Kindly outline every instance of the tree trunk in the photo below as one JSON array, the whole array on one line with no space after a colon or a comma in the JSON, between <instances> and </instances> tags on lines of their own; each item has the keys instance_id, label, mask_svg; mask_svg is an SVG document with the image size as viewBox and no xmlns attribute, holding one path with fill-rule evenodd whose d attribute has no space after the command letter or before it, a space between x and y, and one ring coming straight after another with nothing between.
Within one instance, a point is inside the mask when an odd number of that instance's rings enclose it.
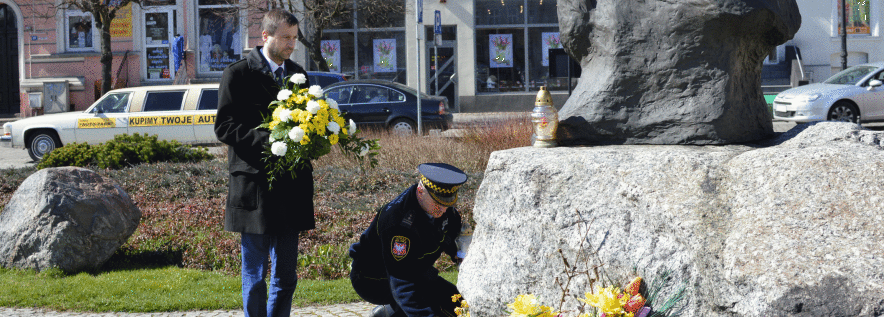
<instances>
[{"instance_id":1,"label":"tree trunk","mask_svg":"<svg viewBox=\"0 0 884 317\"><path fill-rule=\"evenodd\" d=\"M111 27L110 18L106 16L102 16L101 18L103 22L100 27L101 35L101 56L100 61L102 65L102 83L101 94L103 95L111 90L113 84L111 74L113 55L112 57L111 36L110 29Z\"/></svg>"},{"instance_id":2,"label":"tree trunk","mask_svg":"<svg viewBox=\"0 0 884 317\"><path fill-rule=\"evenodd\" d=\"M322 55L321 46L317 43L321 43L322 31L320 30L315 31L310 41L309 42L299 29L299 37L300 41L307 49L309 53L311 60L316 64L320 71L328 72L329 68L325 59Z\"/></svg>"}]
</instances>

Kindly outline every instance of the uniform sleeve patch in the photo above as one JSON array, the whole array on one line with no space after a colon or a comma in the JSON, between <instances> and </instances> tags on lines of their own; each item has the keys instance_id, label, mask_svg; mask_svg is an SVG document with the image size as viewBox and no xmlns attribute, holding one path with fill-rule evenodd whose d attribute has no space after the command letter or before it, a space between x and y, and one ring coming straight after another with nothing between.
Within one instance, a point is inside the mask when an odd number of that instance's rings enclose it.
<instances>
[{"instance_id":1,"label":"uniform sleeve patch","mask_svg":"<svg viewBox=\"0 0 884 317\"><path fill-rule=\"evenodd\" d=\"M394 236L392 240L392 245L391 252L395 260L399 261L406 257L409 251L410 247L410 241L407 237L401 236Z\"/></svg>"}]
</instances>

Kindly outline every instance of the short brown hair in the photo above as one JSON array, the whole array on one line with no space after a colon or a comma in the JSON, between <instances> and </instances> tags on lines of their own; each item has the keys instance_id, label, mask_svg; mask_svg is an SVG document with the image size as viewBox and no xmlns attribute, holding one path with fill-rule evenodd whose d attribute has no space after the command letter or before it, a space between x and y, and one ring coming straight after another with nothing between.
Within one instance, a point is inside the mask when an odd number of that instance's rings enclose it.
<instances>
[{"instance_id":1,"label":"short brown hair","mask_svg":"<svg viewBox=\"0 0 884 317\"><path fill-rule=\"evenodd\" d=\"M270 11L266 13L263 19L262 24L262 30L266 32L271 35L274 35L277 29L281 23L285 23L289 26L299 25L298 19L291 13L283 9L278 8Z\"/></svg>"}]
</instances>

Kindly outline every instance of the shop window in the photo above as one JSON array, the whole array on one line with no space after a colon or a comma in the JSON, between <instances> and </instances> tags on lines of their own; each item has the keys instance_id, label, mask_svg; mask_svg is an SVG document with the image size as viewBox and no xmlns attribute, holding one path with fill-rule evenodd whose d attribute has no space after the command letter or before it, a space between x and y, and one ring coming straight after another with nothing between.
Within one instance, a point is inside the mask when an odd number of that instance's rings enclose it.
<instances>
[{"instance_id":1,"label":"shop window","mask_svg":"<svg viewBox=\"0 0 884 317\"><path fill-rule=\"evenodd\" d=\"M550 91L559 90L563 90L567 91L567 77L562 77L550 76L549 49L558 49L562 48L559 31L558 27L543 27L541 28L529 28L528 31L530 45L527 46L529 61L528 87L530 91L536 91L541 86L546 86Z\"/></svg>"},{"instance_id":2,"label":"shop window","mask_svg":"<svg viewBox=\"0 0 884 317\"><path fill-rule=\"evenodd\" d=\"M359 66L358 73L359 79L379 79L397 82L404 84L406 79L405 40L405 31L391 31L389 32L359 32L357 47Z\"/></svg>"},{"instance_id":3,"label":"shop window","mask_svg":"<svg viewBox=\"0 0 884 317\"><path fill-rule=\"evenodd\" d=\"M176 5L176 1L174 0L142 0L142 6L163 6Z\"/></svg>"},{"instance_id":4,"label":"shop window","mask_svg":"<svg viewBox=\"0 0 884 317\"><path fill-rule=\"evenodd\" d=\"M399 1L371 1L367 2L363 1L357 1L357 8L356 12L359 28L378 28L401 27L405 27L405 1Z\"/></svg>"},{"instance_id":5,"label":"shop window","mask_svg":"<svg viewBox=\"0 0 884 317\"><path fill-rule=\"evenodd\" d=\"M325 32L320 45L320 49L323 56L330 71L344 74L349 78L355 77L355 61L354 34L350 32ZM311 69L319 69L315 65ZM312 59L310 62L313 63Z\"/></svg>"},{"instance_id":6,"label":"shop window","mask_svg":"<svg viewBox=\"0 0 884 317\"><path fill-rule=\"evenodd\" d=\"M476 25L500 25L525 24L525 0L475 0L475 7ZM528 0L531 1L539 1L537 0Z\"/></svg>"},{"instance_id":7,"label":"shop window","mask_svg":"<svg viewBox=\"0 0 884 317\"><path fill-rule=\"evenodd\" d=\"M198 67L201 72L221 72L229 64L241 59L243 50L242 33L243 29L240 24L238 12L235 7L225 6L214 6L210 7L199 7L199 28ZM219 1L201 0L200 3L215 3Z\"/></svg>"},{"instance_id":8,"label":"shop window","mask_svg":"<svg viewBox=\"0 0 884 317\"><path fill-rule=\"evenodd\" d=\"M95 51L94 39L94 33L95 27L93 18L91 13L77 10L66 10L65 15L65 29L67 30L65 38L66 51Z\"/></svg>"},{"instance_id":9,"label":"shop window","mask_svg":"<svg viewBox=\"0 0 884 317\"><path fill-rule=\"evenodd\" d=\"M843 19L842 12L842 5L846 3L847 23L847 35L870 35L872 22L871 15L871 0L834 0L836 6L834 15L838 22L832 25L838 24L835 34L841 36Z\"/></svg>"},{"instance_id":10,"label":"shop window","mask_svg":"<svg viewBox=\"0 0 884 317\"><path fill-rule=\"evenodd\" d=\"M539 24L558 24L557 9L557 0L527 0L528 6L528 23Z\"/></svg>"},{"instance_id":11,"label":"shop window","mask_svg":"<svg viewBox=\"0 0 884 317\"><path fill-rule=\"evenodd\" d=\"M524 56L525 49L524 28L513 28L511 29L476 29L477 85L477 92L505 92L526 91Z\"/></svg>"}]
</instances>

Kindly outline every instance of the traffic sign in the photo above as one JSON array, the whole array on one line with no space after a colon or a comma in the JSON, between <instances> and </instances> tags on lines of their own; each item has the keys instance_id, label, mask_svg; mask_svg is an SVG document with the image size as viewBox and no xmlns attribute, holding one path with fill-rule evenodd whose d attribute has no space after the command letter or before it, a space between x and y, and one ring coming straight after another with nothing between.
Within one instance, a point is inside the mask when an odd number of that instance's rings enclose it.
<instances>
[{"instance_id":1,"label":"traffic sign","mask_svg":"<svg viewBox=\"0 0 884 317\"><path fill-rule=\"evenodd\" d=\"M441 23L441 13L439 10L435 10L434 21L434 33L437 34L442 34Z\"/></svg>"}]
</instances>

